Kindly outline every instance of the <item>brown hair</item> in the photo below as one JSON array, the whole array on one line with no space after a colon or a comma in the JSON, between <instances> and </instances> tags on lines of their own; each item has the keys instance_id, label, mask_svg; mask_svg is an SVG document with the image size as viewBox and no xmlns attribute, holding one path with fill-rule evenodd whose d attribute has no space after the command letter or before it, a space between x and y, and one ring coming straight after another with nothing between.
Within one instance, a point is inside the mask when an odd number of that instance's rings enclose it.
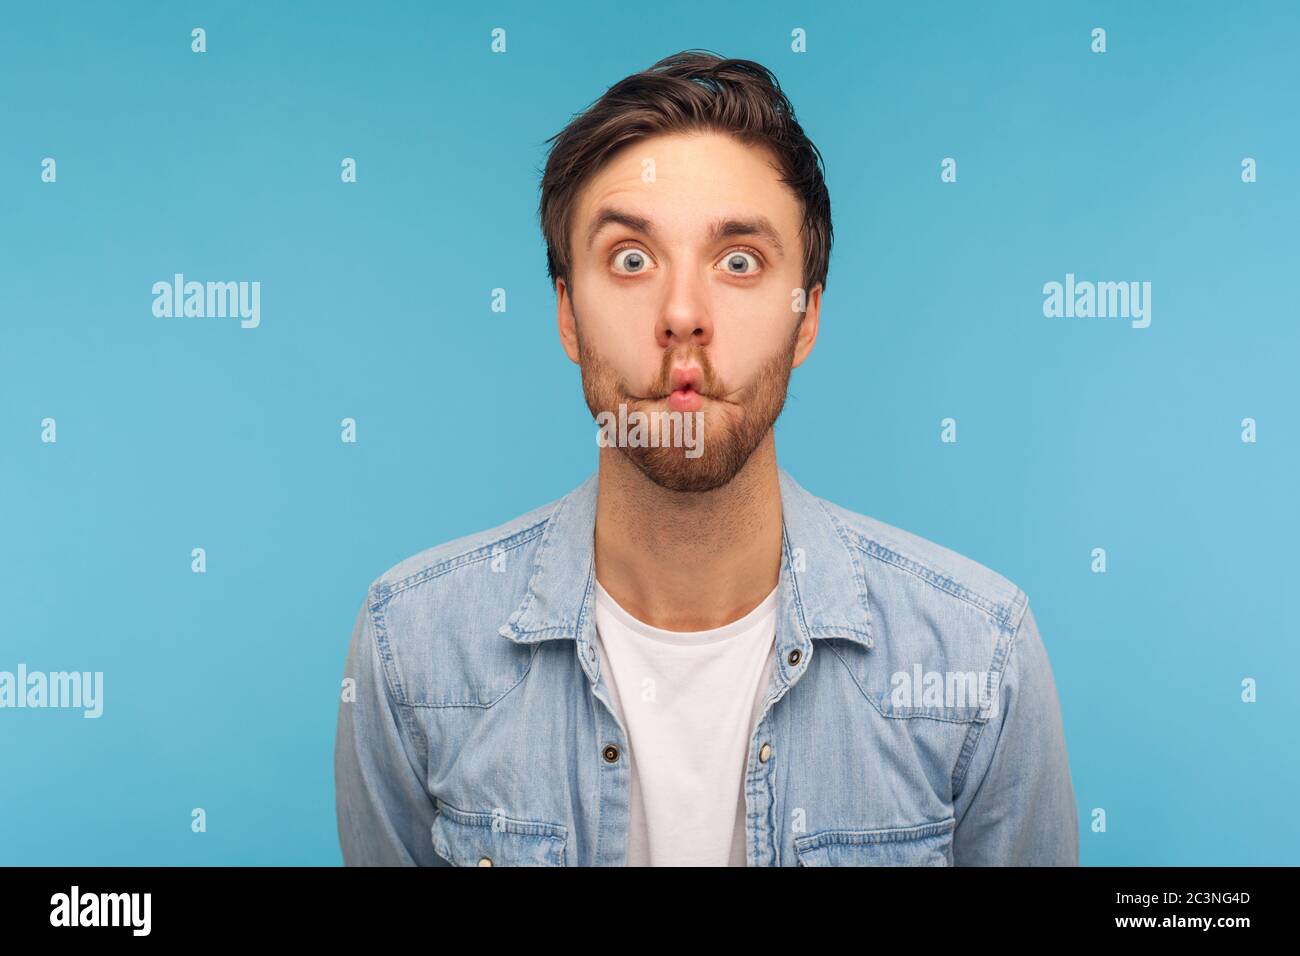
<instances>
[{"instance_id":1,"label":"brown hair","mask_svg":"<svg viewBox=\"0 0 1300 956\"><path fill-rule=\"evenodd\" d=\"M771 71L751 60L725 58L705 50L688 50L666 57L648 69L622 79L548 141L553 143L542 178L539 214L547 247L548 273L553 286L558 276L568 281L570 266L569 231L576 198L582 187L619 148L636 140L663 133L712 131L730 134L747 145L765 145L775 154L782 181L792 189L803 206L803 280L806 290L826 282L832 237L829 195L824 180L821 154L803 132L790 103Z\"/></svg>"}]
</instances>

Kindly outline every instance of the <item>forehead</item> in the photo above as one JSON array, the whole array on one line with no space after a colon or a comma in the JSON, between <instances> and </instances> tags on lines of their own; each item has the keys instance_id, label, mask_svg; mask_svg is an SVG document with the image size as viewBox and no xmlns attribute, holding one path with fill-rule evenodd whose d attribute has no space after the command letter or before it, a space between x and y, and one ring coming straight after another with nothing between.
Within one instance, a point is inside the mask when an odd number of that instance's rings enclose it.
<instances>
[{"instance_id":1,"label":"forehead","mask_svg":"<svg viewBox=\"0 0 1300 956\"><path fill-rule=\"evenodd\" d=\"M760 214L767 217L788 240L796 237L799 224L799 203L792 190L781 181L774 155L765 146L744 144L730 135L713 132L660 134L632 142L616 151L578 193L570 228L575 252L583 250L590 225L598 210L613 205L648 219L665 232L695 233L720 215Z\"/></svg>"}]
</instances>

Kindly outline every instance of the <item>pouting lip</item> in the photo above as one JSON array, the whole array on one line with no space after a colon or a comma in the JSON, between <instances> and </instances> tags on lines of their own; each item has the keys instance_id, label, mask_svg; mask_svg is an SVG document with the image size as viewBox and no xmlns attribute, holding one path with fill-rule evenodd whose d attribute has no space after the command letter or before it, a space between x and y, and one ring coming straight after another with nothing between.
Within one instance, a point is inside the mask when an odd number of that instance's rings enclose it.
<instances>
[{"instance_id":1,"label":"pouting lip","mask_svg":"<svg viewBox=\"0 0 1300 956\"><path fill-rule=\"evenodd\" d=\"M698 366L674 368L671 375L671 387L673 391L689 388L698 391L701 372Z\"/></svg>"},{"instance_id":2,"label":"pouting lip","mask_svg":"<svg viewBox=\"0 0 1300 956\"><path fill-rule=\"evenodd\" d=\"M638 399L642 401L665 401L671 398L674 392L660 394L654 394ZM725 402L726 400L718 398L714 394L692 389L693 392L703 398L721 402Z\"/></svg>"}]
</instances>

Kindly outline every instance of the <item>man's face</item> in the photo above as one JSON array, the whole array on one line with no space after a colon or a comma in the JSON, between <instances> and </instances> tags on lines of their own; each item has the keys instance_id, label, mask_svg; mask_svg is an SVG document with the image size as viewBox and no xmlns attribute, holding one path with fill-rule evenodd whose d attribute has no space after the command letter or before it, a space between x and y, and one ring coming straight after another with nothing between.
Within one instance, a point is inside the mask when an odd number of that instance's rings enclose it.
<instances>
[{"instance_id":1,"label":"man's face","mask_svg":"<svg viewBox=\"0 0 1300 956\"><path fill-rule=\"evenodd\" d=\"M790 371L806 358L816 337L821 288L802 296L801 206L791 189L782 183L767 151L712 132L655 136L626 145L587 183L577 199L569 237L571 258L570 281L556 280L560 334L570 358L580 364L585 398L593 415L644 412L703 413L703 454L689 458L684 447L619 447L622 452L654 483L675 491L707 491L729 483L768 433L783 407Z\"/></svg>"}]
</instances>

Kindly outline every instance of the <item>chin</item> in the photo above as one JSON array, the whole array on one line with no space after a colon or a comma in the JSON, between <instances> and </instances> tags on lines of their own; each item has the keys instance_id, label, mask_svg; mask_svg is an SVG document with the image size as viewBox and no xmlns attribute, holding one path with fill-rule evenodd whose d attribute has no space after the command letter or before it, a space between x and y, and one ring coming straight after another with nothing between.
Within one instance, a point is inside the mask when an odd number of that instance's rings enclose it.
<instances>
[{"instance_id":1,"label":"chin","mask_svg":"<svg viewBox=\"0 0 1300 956\"><path fill-rule=\"evenodd\" d=\"M669 451L671 455L641 454L628 456L635 466L651 481L664 489L676 492L700 493L715 490L728 484L743 467L744 461L721 462L709 458L708 450L698 459L687 459L682 449L667 449L647 449L652 452Z\"/></svg>"}]
</instances>

